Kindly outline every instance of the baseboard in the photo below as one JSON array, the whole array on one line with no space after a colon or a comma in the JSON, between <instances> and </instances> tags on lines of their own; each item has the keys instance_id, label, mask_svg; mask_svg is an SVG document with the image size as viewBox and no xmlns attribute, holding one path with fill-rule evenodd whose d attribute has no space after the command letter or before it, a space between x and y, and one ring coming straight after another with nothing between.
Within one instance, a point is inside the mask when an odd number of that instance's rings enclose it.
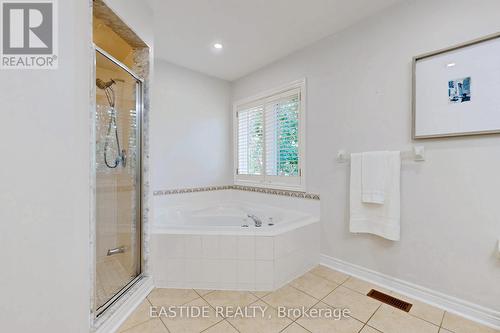
<instances>
[{"instance_id":1,"label":"baseboard","mask_svg":"<svg viewBox=\"0 0 500 333\"><path fill-rule=\"evenodd\" d=\"M356 265L341 260L322 254L319 262L323 265L344 273L394 291L404 295L434 306L482 324L496 329L500 329L500 312L454 297L405 281Z\"/></svg>"},{"instance_id":2,"label":"baseboard","mask_svg":"<svg viewBox=\"0 0 500 333\"><path fill-rule=\"evenodd\" d=\"M105 333L116 332L118 329L132 313L143 301L154 288L152 277L145 277L141 280L140 280L127 297L122 303L118 304L116 309L111 314L105 318L103 318L96 323L96 328L93 333Z\"/></svg>"}]
</instances>

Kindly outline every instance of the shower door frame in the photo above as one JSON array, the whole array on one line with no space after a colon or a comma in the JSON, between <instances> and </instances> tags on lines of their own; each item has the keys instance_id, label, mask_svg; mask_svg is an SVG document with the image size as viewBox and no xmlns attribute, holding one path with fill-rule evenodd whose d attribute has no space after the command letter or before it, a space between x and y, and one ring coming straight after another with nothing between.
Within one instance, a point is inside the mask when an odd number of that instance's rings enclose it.
<instances>
[{"instance_id":1,"label":"shower door frame","mask_svg":"<svg viewBox=\"0 0 500 333\"><path fill-rule=\"evenodd\" d=\"M97 53L98 53L125 71L136 80L136 103L137 123L136 134L138 142L137 146L139 149L139 165L136 171L135 177L138 187L136 190L136 202L138 206L136 210L136 220L138 224L136 230L138 258L136 258L139 270L139 274L121 289L111 298L105 303L97 308L96 299L96 262L97 258L95 249L97 245L96 228L98 222L95 211L96 199L96 172L95 161L93 158L92 173L94 186L93 191L93 203L94 207L93 211L95 224L92 229L94 233L92 238L94 242L92 250L93 261L92 288L92 310L94 320L103 314L120 299L129 290L141 280L144 278L143 236L143 154L144 148L143 130L144 92L144 79L139 76L124 64L105 51L101 48L94 44L92 49L93 55L93 75L92 82L93 86L92 90L93 94L93 126L92 133L94 133L93 140L95 142L95 115L97 111L96 92L95 86L97 67ZM95 155L95 144L91 153Z\"/></svg>"}]
</instances>

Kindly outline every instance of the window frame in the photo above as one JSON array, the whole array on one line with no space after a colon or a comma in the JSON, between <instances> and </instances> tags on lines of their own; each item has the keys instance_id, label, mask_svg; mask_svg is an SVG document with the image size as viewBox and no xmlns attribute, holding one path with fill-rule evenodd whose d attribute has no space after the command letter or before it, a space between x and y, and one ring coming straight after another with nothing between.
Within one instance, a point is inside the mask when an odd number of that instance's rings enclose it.
<instances>
[{"instance_id":1,"label":"window frame","mask_svg":"<svg viewBox=\"0 0 500 333\"><path fill-rule=\"evenodd\" d=\"M287 190L302 191L306 191L306 118L306 79L302 78L246 98L240 99L233 103L233 176L235 185L247 186ZM262 175L242 175L238 174L238 168L239 164L238 155L238 110L244 107L249 108L276 100L281 96L285 95L293 90L298 90L300 98L299 107L299 177L279 176L270 176L266 174L266 147L264 143L263 160ZM292 181L292 177L294 181L298 179L298 184ZM264 138L266 134L264 128Z\"/></svg>"}]
</instances>

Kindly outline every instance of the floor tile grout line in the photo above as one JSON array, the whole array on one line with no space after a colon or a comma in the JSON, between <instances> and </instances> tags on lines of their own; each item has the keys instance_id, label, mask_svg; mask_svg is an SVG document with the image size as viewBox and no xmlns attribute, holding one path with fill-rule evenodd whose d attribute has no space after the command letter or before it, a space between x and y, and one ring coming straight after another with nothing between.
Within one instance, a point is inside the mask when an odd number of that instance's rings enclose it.
<instances>
[{"instance_id":1,"label":"floor tile grout line","mask_svg":"<svg viewBox=\"0 0 500 333\"><path fill-rule=\"evenodd\" d=\"M442 328L444 327L442 326L444 322L444 319L446 315L446 310L445 312L444 310L443 315L441 319L441 321L439 327Z\"/></svg>"},{"instance_id":2,"label":"floor tile grout line","mask_svg":"<svg viewBox=\"0 0 500 333\"><path fill-rule=\"evenodd\" d=\"M328 307L337 308L336 306L324 302L325 299L341 286L355 292L360 295L367 296L359 291L345 285L353 276L349 276L341 283L328 279L309 271L313 275L327 281L335 283L337 285L324 296L320 298L313 296L306 291L294 286L290 282L283 287L288 286L312 298L316 301L309 309L312 308L320 303L325 303ZM249 293L257 299L249 304L250 305L257 303L258 301L262 301L273 309L276 309L263 299L276 291L269 292L261 296L255 294L251 291L242 291ZM447 311L443 311L443 313L440 324L437 324L424 319L410 313L406 313L417 319L421 320L439 328L437 329L444 328L442 325ZM205 297L206 296L216 291L216 290L209 291L209 292L202 296L199 292L194 289L192 289L198 297L196 299L190 300L180 305L184 305L198 299L202 299L212 308L214 307L209 303ZM366 326L372 327L368 323L378 310L379 311L383 303L381 304L364 324L363 321L351 316L354 319L362 323L363 325L362 329ZM287 316L288 319L292 321L289 325L282 329L282 331L284 330L294 323L302 327L297 321L304 316L300 316L294 319ZM225 320L238 331L236 327L229 322L228 318L221 316L221 320L205 329L206 330L216 325ZM145 299L151 305L153 305L148 295ZM130 329L145 323L146 321L128 328ZM379 287L391 292L398 292L381 287ZM162 319L162 323L165 327L166 325ZM373 285L374 287L378 287L377 285ZM361 281L365 282L364 280L360 279ZM423 303L427 305L424 301ZM150 320L154 318L149 318Z\"/></svg>"},{"instance_id":3,"label":"floor tile grout line","mask_svg":"<svg viewBox=\"0 0 500 333\"><path fill-rule=\"evenodd\" d=\"M414 314L409 312L405 312L409 315L417 319L422 320L428 323L441 328L442 326L425 319ZM348 281L351 277L345 281L342 285L343 287L355 292L361 295L366 296L368 296L367 295L355 289L344 285L344 283ZM377 287L387 291L396 293L398 292L384 287L373 284L371 285L375 288L377 288ZM422 303L429 306L434 307L433 306L429 304L424 302L420 302ZM367 283L371 284L371 283L365 280L361 279L358 280L360 280ZM433 308L435 308L443 311L446 312L446 311L440 308L436 307ZM412 299L413 298L403 295L402 296ZM394 297L396 296L390 295ZM444 319L444 315L443 313L443 317Z\"/></svg>"},{"instance_id":4,"label":"floor tile grout line","mask_svg":"<svg viewBox=\"0 0 500 333\"><path fill-rule=\"evenodd\" d=\"M366 296L366 294L362 292L351 287L347 286L343 284L340 285L345 288L355 292L362 295ZM374 285L374 287L378 287L376 286Z\"/></svg>"},{"instance_id":5,"label":"floor tile grout line","mask_svg":"<svg viewBox=\"0 0 500 333\"><path fill-rule=\"evenodd\" d=\"M211 326L212 327L218 324L223 321L225 321L239 333L240 332L226 317L222 316L223 319L217 323ZM207 300L204 297L200 295L200 299L201 297L214 311L216 310L214 306ZM256 301L249 304L250 305L260 300L257 296L250 292L249 293L251 294L258 299ZM210 292L204 295L204 296L208 295L217 291L218 290L214 290ZM241 291L244 292L246 291Z\"/></svg>"},{"instance_id":6,"label":"floor tile grout line","mask_svg":"<svg viewBox=\"0 0 500 333\"><path fill-rule=\"evenodd\" d=\"M306 295L315 299L316 300L321 300L316 297L310 294L305 291L291 285L288 285L292 288Z\"/></svg>"},{"instance_id":7,"label":"floor tile grout line","mask_svg":"<svg viewBox=\"0 0 500 333\"><path fill-rule=\"evenodd\" d=\"M326 304L329 304L324 302L324 298L325 299L335 291L342 285L340 284L338 284L334 289L322 298L321 297L321 301L325 303Z\"/></svg>"},{"instance_id":8,"label":"floor tile grout line","mask_svg":"<svg viewBox=\"0 0 500 333\"><path fill-rule=\"evenodd\" d=\"M322 303L326 306L334 308L339 308L324 301L341 286L359 295L369 297L360 291L346 285L348 282L358 278L347 275L347 278L341 283L321 276L309 271L313 275L316 277L337 285L324 296L318 297L311 295L307 291L291 284L295 279L274 291L267 292L262 295L258 295L251 291L238 291L248 293L256 299L246 306L254 304L260 301L276 311L276 308L266 302L264 299L278 290L282 288L289 287L306 296L311 297L314 301L313 305L306 308L310 309ZM219 290L205 290L209 292L203 295L195 289L191 289L197 297L181 304L180 306L202 299L211 308L215 310L214 307L205 297ZM447 329L443 325L447 311L434 307L435 308L443 311L439 325L411 313L402 311L414 318L428 323L438 328L438 331L442 329ZM381 303L368 319L366 323L352 316L349 316L362 324L360 332L366 327L372 328L378 332L380 331L368 324L385 303ZM358 280L367 283L369 287L376 289L380 288L392 296L398 297L392 293L399 294L397 291L373 284L371 282L361 279ZM305 317L301 315L296 318L285 317L292 321L279 332L284 331L292 325L296 324L305 330L309 332L309 330L298 323L298 320ZM219 321L202 330L203 332L225 321L238 332L240 331L225 317L222 314ZM121 332L126 332L155 319L149 316L149 319L132 326ZM150 297L151 293L145 297L146 304L154 306ZM159 318L166 329L170 332L165 322ZM403 299L406 297L413 299L409 296L401 295L399 298ZM422 302L424 304L433 307L432 305ZM321 290L329 290L329 287ZM165 288L168 289L177 289L175 288ZM421 301L414 300L416 303ZM159 290L164 288L155 288ZM130 314L132 315L137 309ZM189 290L187 287L185 290Z\"/></svg>"},{"instance_id":9,"label":"floor tile grout line","mask_svg":"<svg viewBox=\"0 0 500 333\"><path fill-rule=\"evenodd\" d=\"M161 323L162 323L162 324L166 329L168 333L170 333L170 331L166 324L165 323L161 318L159 318ZM150 301L148 297L146 297L147 300L150 305L150 309L151 311L151 306L154 306L151 301ZM152 320L151 318L150 316L150 320Z\"/></svg>"},{"instance_id":10,"label":"floor tile grout line","mask_svg":"<svg viewBox=\"0 0 500 333\"><path fill-rule=\"evenodd\" d=\"M120 333L125 333L131 329L148 322L149 321L155 319L148 316L148 319L146 320L131 326L128 328L124 330L118 330L115 332ZM129 314L125 320L120 326L118 329L135 313L140 305L139 303L139 305L133 312ZM146 295L145 301L151 306L152 306L151 302L149 300Z\"/></svg>"},{"instance_id":11,"label":"floor tile grout line","mask_svg":"<svg viewBox=\"0 0 500 333\"><path fill-rule=\"evenodd\" d=\"M295 323L293 321L290 323L281 330L279 331L280 333L283 332L289 327Z\"/></svg>"},{"instance_id":12,"label":"floor tile grout line","mask_svg":"<svg viewBox=\"0 0 500 333\"><path fill-rule=\"evenodd\" d=\"M363 330L363 329L368 325L364 324L357 333L361 333Z\"/></svg>"},{"instance_id":13,"label":"floor tile grout line","mask_svg":"<svg viewBox=\"0 0 500 333\"><path fill-rule=\"evenodd\" d=\"M435 326L441 327L444 317L446 310L440 308L418 300L414 299L411 297L403 295L393 290L389 289L387 290L393 293L396 293L396 295L391 295L389 296L395 297L402 300L411 304L413 304L415 301L420 303L438 310L443 311L443 314L441 319L440 324L437 324L419 316L410 312L411 310L408 312L398 309L417 319L419 319ZM396 297L397 295L401 296L403 297ZM404 299L402 298L406 298L406 300Z\"/></svg>"},{"instance_id":14,"label":"floor tile grout line","mask_svg":"<svg viewBox=\"0 0 500 333\"><path fill-rule=\"evenodd\" d=\"M425 322L434 326L438 327L438 333L441 327L433 323L418 317L414 316L399 309L397 310L399 310L409 315L414 318ZM368 320L366 324L368 326L380 332L382 332L381 331L375 328L368 324L368 323L371 319L382 306L382 305L386 304L384 305L391 306L382 302L381 304ZM394 308L396 309L398 308Z\"/></svg>"},{"instance_id":15,"label":"floor tile grout line","mask_svg":"<svg viewBox=\"0 0 500 333\"><path fill-rule=\"evenodd\" d=\"M262 299L272 293L273 293L273 291L269 292L263 296L259 296L254 293L256 292L249 291L249 293L250 293L259 299Z\"/></svg>"},{"instance_id":16,"label":"floor tile grout line","mask_svg":"<svg viewBox=\"0 0 500 333\"><path fill-rule=\"evenodd\" d=\"M201 299L204 301L215 311L215 308L206 300L194 289L181 289L184 290L192 290L198 297L194 299L188 301L179 305L180 306L184 306L189 303L190 303L199 299ZM167 325L160 316L160 320L167 330L169 333L170 331ZM222 317L222 319L216 323L210 326L209 327L209 328L219 323L226 318ZM155 288L158 289L177 289L175 288ZM156 306L151 302L148 298L148 301L152 306ZM211 293L215 291L212 291L206 294L207 295Z\"/></svg>"},{"instance_id":17,"label":"floor tile grout line","mask_svg":"<svg viewBox=\"0 0 500 333\"><path fill-rule=\"evenodd\" d=\"M204 296L208 295L216 291L217 290L213 290L209 292L204 295L203 296L194 289L192 289L195 293L199 295L199 299L203 300L212 310L216 311L215 307L204 298ZM223 318L212 325L211 325L205 329L200 332L203 332L217 325L223 321L226 321L232 326L227 320L228 319L223 316L220 317ZM239 332L237 329L235 330L238 332Z\"/></svg>"},{"instance_id":18,"label":"floor tile grout line","mask_svg":"<svg viewBox=\"0 0 500 333\"><path fill-rule=\"evenodd\" d=\"M311 270L306 273L310 273L316 276L317 277L319 277L328 281L333 282L340 285L344 284L351 276L346 274L348 277L342 282L340 282L336 280L326 278L316 273L312 272L312 270ZM341 273L344 274L346 273Z\"/></svg>"},{"instance_id":19,"label":"floor tile grout line","mask_svg":"<svg viewBox=\"0 0 500 333\"><path fill-rule=\"evenodd\" d=\"M278 310L275 307L268 303L264 300L262 299L261 301L263 302L268 306L273 309ZM296 321L294 319L287 316L284 316L288 319L292 321L292 323Z\"/></svg>"},{"instance_id":20,"label":"floor tile grout line","mask_svg":"<svg viewBox=\"0 0 500 333\"><path fill-rule=\"evenodd\" d=\"M322 302L321 299L319 299L311 295L306 292L299 289L295 287L289 283L288 284L284 286L288 286L300 292L301 292L306 295L313 298L317 302L307 308L310 309L311 309L317 305ZM295 322L303 316L300 316L295 319L287 317L288 318Z\"/></svg>"},{"instance_id":21,"label":"floor tile grout line","mask_svg":"<svg viewBox=\"0 0 500 333\"><path fill-rule=\"evenodd\" d=\"M207 293L203 295L196 290L197 289L192 289L193 291L201 297L203 298L203 296L205 296L215 292L216 291L218 290L206 290L208 291Z\"/></svg>"},{"instance_id":22,"label":"floor tile grout line","mask_svg":"<svg viewBox=\"0 0 500 333\"><path fill-rule=\"evenodd\" d=\"M177 306L183 306L201 297L194 289L190 289L174 288L154 288L157 289L161 289L178 290L193 290L198 297L185 302L178 305L174 304L170 304L170 305ZM154 306L165 306L163 305L157 305L153 304L151 300L148 299L149 302Z\"/></svg>"},{"instance_id":23,"label":"floor tile grout line","mask_svg":"<svg viewBox=\"0 0 500 333\"><path fill-rule=\"evenodd\" d=\"M442 327L440 325L432 322L423 318L417 316L411 313L403 311L404 312L406 313L412 317L416 319L418 319L433 325L438 327L438 328ZM401 309L400 311L402 311Z\"/></svg>"},{"instance_id":24,"label":"floor tile grout line","mask_svg":"<svg viewBox=\"0 0 500 333\"><path fill-rule=\"evenodd\" d=\"M406 312L400 309L394 307L394 308L404 312L411 316L412 317L421 320L438 327L441 328L442 326L420 317L409 312ZM343 287L348 289L361 295L365 296L369 297L368 296L362 293L357 290L350 288L346 286L343 286ZM428 304L423 302L422 303L427 305L430 306L432 306ZM381 305L386 303L379 302L381 303ZM443 309L435 308L441 310ZM377 287L375 284L374 287ZM387 291L391 291L393 290L389 290ZM443 317L444 319L444 315L443 313ZM442 310L445 312L447 311ZM387 288L382 288L385 289ZM375 311L376 312L378 309Z\"/></svg>"},{"instance_id":25,"label":"floor tile grout line","mask_svg":"<svg viewBox=\"0 0 500 333\"><path fill-rule=\"evenodd\" d=\"M365 324L365 326L367 326L371 327L372 326L368 325L369 321L372 319L382 306L383 303L381 303L377 308L367 320Z\"/></svg>"},{"instance_id":26,"label":"floor tile grout line","mask_svg":"<svg viewBox=\"0 0 500 333\"><path fill-rule=\"evenodd\" d=\"M311 331L303 326L299 323L295 321L294 323L296 324L307 331L307 332L311 332Z\"/></svg>"},{"instance_id":27,"label":"floor tile grout line","mask_svg":"<svg viewBox=\"0 0 500 333\"><path fill-rule=\"evenodd\" d=\"M377 331L375 332L383 333L385 333L380 330L376 328L374 328L374 327L367 324L364 326L367 327L371 329Z\"/></svg>"},{"instance_id":28,"label":"floor tile grout line","mask_svg":"<svg viewBox=\"0 0 500 333\"><path fill-rule=\"evenodd\" d=\"M293 318L289 318L294 322L292 323L295 323L300 319L302 318L302 315L294 319ZM311 309L317 305L321 303L321 302L319 299L318 302L317 302L307 309ZM297 324L301 325L298 323L297 323Z\"/></svg>"},{"instance_id":29,"label":"floor tile grout line","mask_svg":"<svg viewBox=\"0 0 500 333\"><path fill-rule=\"evenodd\" d=\"M288 316L285 317L292 321L292 323L294 323L303 316L300 316L296 318L295 319ZM309 309L313 308L315 306L321 302L321 301L314 298L315 301L318 301L309 307L307 308ZM262 299L263 302L270 307L276 310L277 310L276 308L264 300ZM313 296L307 295L308 296L312 297ZM294 289L296 289L295 287Z\"/></svg>"},{"instance_id":30,"label":"floor tile grout line","mask_svg":"<svg viewBox=\"0 0 500 333\"><path fill-rule=\"evenodd\" d=\"M150 305L150 310L151 312L151 307L154 306L155 306L151 301L149 298L149 296L154 289L146 296L146 299L147 301ZM171 332L170 331L164 322L161 318L158 318L164 327L166 328L167 332ZM149 319L149 320L153 320L150 316Z\"/></svg>"},{"instance_id":31,"label":"floor tile grout line","mask_svg":"<svg viewBox=\"0 0 500 333\"><path fill-rule=\"evenodd\" d=\"M225 319L225 322L226 320L228 324L232 327L239 333L240 331L236 328L238 327L234 327L236 326L232 324L229 320Z\"/></svg>"},{"instance_id":32,"label":"floor tile grout line","mask_svg":"<svg viewBox=\"0 0 500 333\"><path fill-rule=\"evenodd\" d=\"M326 305L331 308L336 309L340 309L336 307L335 307L323 302L322 300L318 300L318 302L308 308L311 309L317 305L321 303L325 304ZM303 316L299 316L294 320L292 319L294 323L295 323L304 328L307 330L306 328L301 325L297 322ZM356 321L360 322L362 325L366 325L365 324L363 321L356 318L352 316L348 316L351 318Z\"/></svg>"},{"instance_id":33,"label":"floor tile grout line","mask_svg":"<svg viewBox=\"0 0 500 333\"><path fill-rule=\"evenodd\" d=\"M289 286L315 299L320 301L321 302L329 295L339 287L341 285L338 285L333 289L326 295L321 298L319 298L308 293L308 292L298 288L290 284L286 285Z\"/></svg>"},{"instance_id":34,"label":"floor tile grout line","mask_svg":"<svg viewBox=\"0 0 500 333\"><path fill-rule=\"evenodd\" d=\"M217 322L202 330L199 332L201 333L206 331L221 323L222 322L227 321L229 323L226 319L222 319Z\"/></svg>"},{"instance_id":35,"label":"floor tile grout line","mask_svg":"<svg viewBox=\"0 0 500 333\"><path fill-rule=\"evenodd\" d=\"M226 318L227 317L221 316L223 318L222 320L217 323L219 323L224 320L228 322L228 324L234 328L237 332L241 332ZM199 297L201 298L215 311L216 311L215 307L207 300L202 296ZM205 295L205 296L217 291L218 290L215 290L206 294ZM257 297L257 299L256 301L249 304L249 305L254 303L258 301L259 300L257 296L254 295L254 297Z\"/></svg>"},{"instance_id":36,"label":"floor tile grout line","mask_svg":"<svg viewBox=\"0 0 500 333\"><path fill-rule=\"evenodd\" d=\"M310 309L321 303L325 304L326 305L335 309L339 309L339 308L333 305L327 304L329 303L324 302L324 299L334 292L337 289L342 285L338 284L333 290L323 297L319 299L296 287L290 284L289 285L289 286L313 298L318 301L308 309ZM349 316L353 319L362 323L362 324L366 324L363 321L356 318L352 316ZM300 316L295 319L291 318L293 322L297 322L302 316ZM377 309L374 313L379 309L377 307ZM382 303L378 306L380 307ZM329 281L332 282L334 281Z\"/></svg>"},{"instance_id":37,"label":"floor tile grout line","mask_svg":"<svg viewBox=\"0 0 500 333\"><path fill-rule=\"evenodd\" d=\"M361 293L357 291L346 287L341 284L339 284L339 285L321 300L321 301L327 305L332 307L336 309L340 309L336 307L335 306L328 303L324 302L324 299L328 297L330 295L336 290L340 287L342 286L342 287L350 290L357 293L358 294L363 296L368 297L368 296ZM366 325L375 314L382 305L383 303L379 301L380 304L379 305L377 308L371 315L366 322L366 323L359 319L353 316L349 316L361 322ZM349 278L345 280L349 280Z\"/></svg>"}]
</instances>

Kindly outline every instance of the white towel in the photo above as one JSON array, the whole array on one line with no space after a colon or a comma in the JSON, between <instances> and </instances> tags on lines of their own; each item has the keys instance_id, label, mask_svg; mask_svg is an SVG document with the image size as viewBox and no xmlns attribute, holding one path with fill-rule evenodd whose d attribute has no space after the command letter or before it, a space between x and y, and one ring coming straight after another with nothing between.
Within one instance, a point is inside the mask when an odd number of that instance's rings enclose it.
<instances>
[{"instance_id":1,"label":"white towel","mask_svg":"<svg viewBox=\"0 0 500 333\"><path fill-rule=\"evenodd\" d=\"M354 233L370 233L395 241L400 241L400 173L401 163L400 152L388 152L389 156L386 168L384 190L385 196L383 204L366 203L362 202L362 154L351 154L351 160L350 197L350 231Z\"/></svg>"},{"instance_id":2,"label":"white towel","mask_svg":"<svg viewBox=\"0 0 500 333\"><path fill-rule=\"evenodd\" d=\"M368 152L362 153L362 201L365 203L370 203L383 204L385 200L385 188L387 168L388 163L390 163L391 156L390 152L385 151L381 152Z\"/></svg>"}]
</instances>

